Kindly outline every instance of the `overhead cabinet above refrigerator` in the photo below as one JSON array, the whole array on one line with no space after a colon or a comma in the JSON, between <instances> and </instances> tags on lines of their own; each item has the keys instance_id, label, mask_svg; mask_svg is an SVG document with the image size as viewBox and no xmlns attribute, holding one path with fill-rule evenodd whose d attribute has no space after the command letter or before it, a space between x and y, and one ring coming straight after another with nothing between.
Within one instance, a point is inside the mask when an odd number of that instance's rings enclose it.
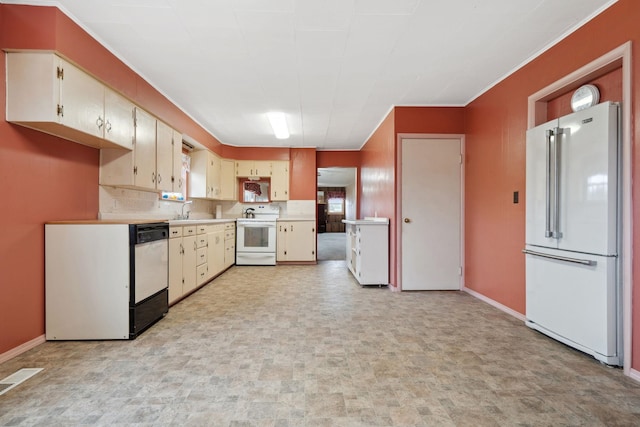
<instances>
[{"instance_id":1,"label":"overhead cabinet above refrigerator","mask_svg":"<svg viewBox=\"0 0 640 427\"><path fill-rule=\"evenodd\" d=\"M618 278L619 258L619 150L619 106L609 101L536 127L527 132L526 213L526 309L527 325L612 365L622 365L620 282Z\"/></svg>"}]
</instances>

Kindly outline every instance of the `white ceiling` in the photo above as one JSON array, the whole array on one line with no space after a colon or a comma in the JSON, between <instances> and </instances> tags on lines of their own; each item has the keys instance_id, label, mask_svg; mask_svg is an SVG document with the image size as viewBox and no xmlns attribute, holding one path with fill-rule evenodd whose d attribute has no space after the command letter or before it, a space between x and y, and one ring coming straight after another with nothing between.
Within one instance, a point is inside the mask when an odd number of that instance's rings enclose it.
<instances>
[{"instance_id":1,"label":"white ceiling","mask_svg":"<svg viewBox=\"0 0 640 427\"><path fill-rule=\"evenodd\" d=\"M10 4L56 5L223 143L236 146L313 147L320 149L359 149L393 106L464 106L527 61L612 4L616 0L105 0L1 1ZM265 115L269 111L285 112L292 136L286 140L275 140Z\"/></svg>"}]
</instances>

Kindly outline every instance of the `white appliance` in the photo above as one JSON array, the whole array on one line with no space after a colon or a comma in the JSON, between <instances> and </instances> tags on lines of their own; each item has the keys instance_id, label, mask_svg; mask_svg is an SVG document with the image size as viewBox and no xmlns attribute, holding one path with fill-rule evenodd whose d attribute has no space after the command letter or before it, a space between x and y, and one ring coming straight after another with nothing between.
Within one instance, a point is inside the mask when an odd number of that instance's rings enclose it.
<instances>
[{"instance_id":1,"label":"white appliance","mask_svg":"<svg viewBox=\"0 0 640 427\"><path fill-rule=\"evenodd\" d=\"M606 102L547 123L527 131L526 152L526 247L523 251L526 255L526 325L611 365L622 365L621 287L619 277L619 211L619 105Z\"/></svg>"},{"instance_id":2,"label":"white appliance","mask_svg":"<svg viewBox=\"0 0 640 427\"><path fill-rule=\"evenodd\" d=\"M167 222L130 224L107 221L86 221L88 222L50 223L45 225L45 288L46 340L59 340L133 339L168 313L168 240L169 230Z\"/></svg>"},{"instance_id":3,"label":"white appliance","mask_svg":"<svg viewBox=\"0 0 640 427\"><path fill-rule=\"evenodd\" d=\"M249 208L245 211L245 216L252 216L249 218L240 218L237 220L236 265L276 265L276 222L279 217L279 207L270 205L256 205Z\"/></svg>"}]
</instances>

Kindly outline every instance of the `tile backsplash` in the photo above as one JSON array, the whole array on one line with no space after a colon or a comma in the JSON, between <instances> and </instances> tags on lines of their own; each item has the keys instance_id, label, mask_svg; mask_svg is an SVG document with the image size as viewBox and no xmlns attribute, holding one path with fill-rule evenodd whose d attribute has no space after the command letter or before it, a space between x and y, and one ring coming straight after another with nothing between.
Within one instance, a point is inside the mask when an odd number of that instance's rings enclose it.
<instances>
[{"instance_id":1,"label":"tile backsplash","mask_svg":"<svg viewBox=\"0 0 640 427\"><path fill-rule=\"evenodd\" d=\"M108 186L99 186L99 218L104 219L173 219L181 214L183 202L163 200L159 198L158 193ZM193 203L184 207L185 212L189 210L191 219L210 219L216 217L216 206L221 205L222 218L239 218L250 204L245 204L234 201L213 201L197 199L192 199ZM286 202L274 202L280 209L280 217L299 218L315 218L315 200L293 200Z\"/></svg>"}]
</instances>

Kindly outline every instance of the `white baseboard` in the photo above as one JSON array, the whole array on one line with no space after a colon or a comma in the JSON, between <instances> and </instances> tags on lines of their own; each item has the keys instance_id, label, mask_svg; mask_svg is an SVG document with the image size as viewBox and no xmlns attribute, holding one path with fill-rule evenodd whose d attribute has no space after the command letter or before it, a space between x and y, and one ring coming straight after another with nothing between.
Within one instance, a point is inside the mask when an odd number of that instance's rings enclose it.
<instances>
[{"instance_id":1,"label":"white baseboard","mask_svg":"<svg viewBox=\"0 0 640 427\"><path fill-rule=\"evenodd\" d=\"M524 322L526 319L525 315L518 312L479 293L473 290L466 287L462 287L462 291L466 292L478 299L479 299L488 304L516 318Z\"/></svg>"},{"instance_id":2,"label":"white baseboard","mask_svg":"<svg viewBox=\"0 0 640 427\"><path fill-rule=\"evenodd\" d=\"M638 382L640 382L640 371L634 370L636 369L631 368L629 371L628 376L632 379Z\"/></svg>"},{"instance_id":3,"label":"white baseboard","mask_svg":"<svg viewBox=\"0 0 640 427\"><path fill-rule=\"evenodd\" d=\"M45 342L45 334L37 337L27 342L4 353L0 354L0 364L5 362Z\"/></svg>"}]
</instances>

